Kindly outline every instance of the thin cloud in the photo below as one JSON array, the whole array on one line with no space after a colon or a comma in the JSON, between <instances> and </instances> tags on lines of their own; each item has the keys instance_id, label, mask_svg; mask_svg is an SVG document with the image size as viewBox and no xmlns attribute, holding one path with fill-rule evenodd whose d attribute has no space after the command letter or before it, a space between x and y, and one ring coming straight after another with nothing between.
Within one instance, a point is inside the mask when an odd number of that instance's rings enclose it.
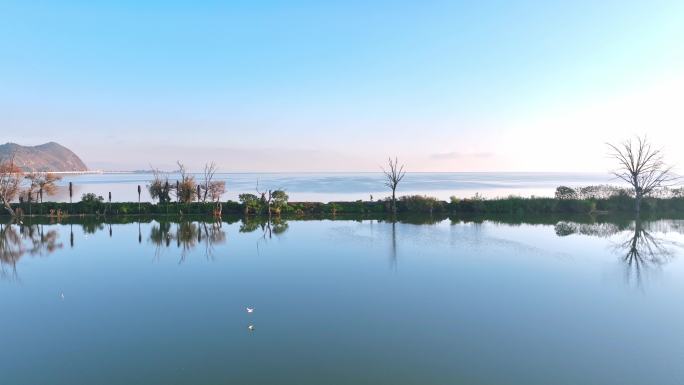
<instances>
[{"instance_id":1,"label":"thin cloud","mask_svg":"<svg viewBox=\"0 0 684 385\"><path fill-rule=\"evenodd\" d=\"M487 152L466 153L462 152L449 152L445 153L439 153L431 154L430 157L432 159L443 160L452 159L475 158L489 158L493 156L493 153Z\"/></svg>"}]
</instances>

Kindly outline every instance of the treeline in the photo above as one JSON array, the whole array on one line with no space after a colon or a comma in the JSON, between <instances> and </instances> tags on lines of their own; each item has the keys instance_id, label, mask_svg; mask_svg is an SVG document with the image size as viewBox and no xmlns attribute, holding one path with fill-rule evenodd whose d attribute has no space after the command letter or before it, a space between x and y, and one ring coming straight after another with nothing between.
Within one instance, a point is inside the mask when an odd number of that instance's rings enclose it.
<instances>
[{"instance_id":1,"label":"treeline","mask_svg":"<svg viewBox=\"0 0 684 385\"><path fill-rule=\"evenodd\" d=\"M605 199L622 196L634 198L634 190L611 185L594 185L592 186L578 187L574 188L566 186L558 186L555 192L555 198L566 200L570 199L579 200L595 199L596 200ZM684 198L684 187L673 188L669 187L663 187L650 193L650 198Z\"/></svg>"},{"instance_id":2,"label":"treeline","mask_svg":"<svg viewBox=\"0 0 684 385\"><path fill-rule=\"evenodd\" d=\"M461 199L453 197L448 202L425 196L403 196L396 199L396 213L449 214L500 214L523 215L558 214L631 213L634 209L634 198L627 194L617 194L606 197L578 199L565 197L561 198L526 198L510 196L506 198L486 199L479 196ZM240 194L240 202L230 201L220 202L222 209L221 216L229 215L252 216L296 216L352 214L390 214L394 212L391 198L373 201L331 202L288 202L288 195L283 191L277 190L261 196L253 194ZM166 202L162 203L136 202L108 202L91 194L86 194L81 201L72 203L49 202L33 203L24 202L14 205L22 215L39 214L51 216L84 215L216 215L216 202ZM644 198L642 211L646 213L671 213L684 212L684 197L656 198L657 197Z\"/></svg>"}]
</instances>

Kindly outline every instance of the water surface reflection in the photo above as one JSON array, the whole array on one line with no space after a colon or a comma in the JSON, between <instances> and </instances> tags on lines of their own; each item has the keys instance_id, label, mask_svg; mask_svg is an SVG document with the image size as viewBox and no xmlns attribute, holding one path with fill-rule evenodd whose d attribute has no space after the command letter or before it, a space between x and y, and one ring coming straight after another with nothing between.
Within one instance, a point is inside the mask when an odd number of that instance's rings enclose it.
<instances>
[{"instance_id":1,"label":"water surface reflection","mask_svg":"<svg viewBox=\"0 0 684 385\"><path fill-rule=\"evenodd\" d=\"M57 223L42 223L38 224L12 223L0 224L0 271L3 278L17 277L17 262L24 256L46 256L63 247L60 236L68 230L69 246L77 247L74 234L74 226L80 227L86 237L102 233L111 238L125 237L129 232L117 236L113 229L116 225L134 226L138 229L135 235L138 244L142 244L144 239L154 247L154 256L158 258L168 251L178 252L178 263L183 263L192 251L199 248L207 259L214 259L216 252L216 247L227 243L228 235L224 225L239 222L237 229L238 234L258 233L257 245L286 233L290 227L288 220L280 218L269 220L261 218L243 218L225 222L171 218L161 218L142 221L127 221L116 223L93 220L80 221L74 220L67 224ZM451 225L464 224L474 225L472 236L478 237L482 224L496 224L513 228L523 225L551 226L557 237L577 236L602 238L611 240L610 251L624 263L626 270L625 277L629 282L640 283L645 270L662 267L672 260L683 247L682 243L668 238L667 234L684 234L684 219L632 220L621 218L582 218L570 220L557 220L552 217L526 221L504 217L472 218L450 218L430 216L409 216L411 217L369 219L355 218L355 222L389 226L388 246L391 267L396 270L398 262L398 241L400 236L396 226L427 225L438 225L448 221ZM350 218L327 218L349 223ZM149 228L147 237L143 236L143 225Z\"/></svg>"},{"instance_id":2,"label":"water surface reflection","mask_svg":"<svg viewBox=\"0 0 684 385\"><path fill-rule=\"evenodd\" d=\"M611 250L624 264L625 271L624 275L626 283L642 286L645 275L660 269L674 258L684 246L681 242L666 238L668 233L684 234L684 220L668 220L646 221L636 218L633 222L629 223L622 222L582 223L562 221L555 225L555 232L559 237L575 234L603 238L615 239L611 242Z\"/></svg>"},{"instance_id":3,"label":"water surface reflection","mask_svg":"<svg viewBox=\"0 0 684 385\"><path fill-rule=\"evenodd\" d=\"M214 254L215 246L226 242L226 234L222 227L222 222L213 221L211 222L199 222L185 221L177 222L161 221L152 224L148 239L155 247L155 256L160 256L163 250L171 248L173 244L180 252L180 258L179 263L183 262L190 251L201 245L204 249L204 255L208 258L213 258Z\"/></svg>"},{"instance_id":4,"label":"water surface reflection","mask_svg":"<svg viewBox=\"0 0 684 385\"><path fill-rule=\"evenodd\" d=\"M45 256L63 247L62 243L58 242L59 232L55 229L50 229L46 231L44 225L24 225L0 224L0 277L7 278L17 278L17 270L16 266L18 262L24 255L35 256Z\"/></svg>"},{"instance_id":5,"label":"water surface reflection","mask_svg":"<svg viewBox=\"0 0 684 385\"><path fill-rule=\"evenodd\" d=\"M512 217L338 217L332 218L280 218L270 221L257 218L227 218L223 223L195 217L132 218L116 217L107 222L66 218L60 223L7 223L0 225L0 262L4 278L0 284L0 325L13 332L0 334L0 368L4 383L16 385L129 384L231 383L260 385L277 383L318 384L456 384L467 383L544 385L549 384L681 384L684 377L680 362L684 351L684 313L679 305L684 287L684 260L680 244L684 239L684 221L665 219L636 221L632 218L550 217L521 219ZM651 276L658 277L658 285L642 285ZM246 306L257 309L248 315ZM631 285L649 289L635 291Z\"/></svg>"}]
</instances>

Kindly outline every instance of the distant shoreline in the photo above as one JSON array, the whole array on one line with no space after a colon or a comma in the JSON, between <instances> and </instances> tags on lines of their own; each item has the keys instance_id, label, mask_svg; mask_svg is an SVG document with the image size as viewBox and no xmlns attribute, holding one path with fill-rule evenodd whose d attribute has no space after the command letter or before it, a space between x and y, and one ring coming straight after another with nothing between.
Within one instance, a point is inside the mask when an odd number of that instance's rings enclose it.
<instances>
[{"instance_id":1,"label":"distant shoreline","mask_svg":"<svg viewBox=\"0 0 684 385\"><path fill-rule=\"evenodd\" d=\"M475 175L526 175L530 176L543 175L557 175L561 176L574 175L613 176L610 172L582 171L503 171L502 172L496 171L407 171L407 174L442 174L447 175L452 174ZM277 174L284 175L321 175L378 174L382 175L382 170L376 171L220 171L215 174L255 175ZM94 171L89 171L86 173L113 174L153 174L152 170L98 170ZM161 170L160 173L165 174L173 174L178 172L178 170ZM202 170L188 172L191 174L201 174ZM71 172L53 172L56 173L73 173Z\"/></svg>"},{"instance_id":2,"label":"distant shoreline","mask_svg":"<svg viewBox=\"0 0 684 385\"><path fill-rule=\"evenodd\" d=\"M102 174L109 173L102 170L87 170L85 171L38 171L40 172L63 175L77 175L96 174Z\"/></svg>"}]
</instances>

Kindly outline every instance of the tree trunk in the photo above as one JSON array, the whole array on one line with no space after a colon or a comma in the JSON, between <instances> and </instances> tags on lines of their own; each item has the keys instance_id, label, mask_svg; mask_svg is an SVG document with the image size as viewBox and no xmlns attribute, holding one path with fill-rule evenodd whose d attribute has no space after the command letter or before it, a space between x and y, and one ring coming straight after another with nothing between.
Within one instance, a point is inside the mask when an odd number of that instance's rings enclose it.
<instances>
[{"instance_id":1,"label":"tree trunk","mask_svg":"<svg viewBox=\"0 0 684 385\"><path fill-rule=\"evenodd\" d=\"M641 194L637 194L635 198L635 211L637 218L639 217L640 213L642 198L643 198Z\"/></svg>"},{"instance_id":2,"label":"tree trunk","mask_svg":"<svg viewBox=\"0 0 684 385\"><path fill-rule=\"evenodd\" d=\"M392 211L395 216L397 212L396 203L395 192L395 188L393 188L392 191Z\"/></svg>"},{"instance_id":3,"label":"tree trunk","mask_svg":"<svg viewBox=\"0 0 684 385\"><path fill-rule=\"evenodd\" d=\"M7 210L10 215L10 216L14 217L16 215L15 211L11 208L11 205L7 202L3 202L4 204L5 209Z\"/></svg>"}]
</instances>

